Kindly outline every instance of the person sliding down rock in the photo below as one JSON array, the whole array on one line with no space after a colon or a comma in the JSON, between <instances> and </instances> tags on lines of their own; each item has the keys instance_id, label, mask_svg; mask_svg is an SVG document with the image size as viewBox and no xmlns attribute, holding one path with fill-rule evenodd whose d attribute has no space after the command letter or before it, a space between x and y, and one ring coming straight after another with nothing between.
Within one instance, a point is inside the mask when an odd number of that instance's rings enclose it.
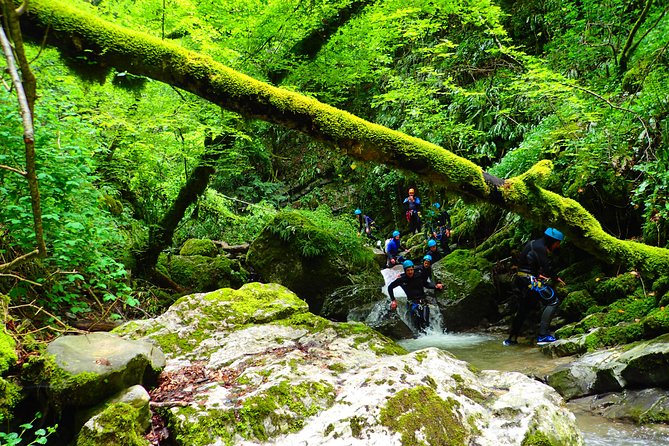
<instances>
[{"instance_id":1,"label":"person sliding down rock","mask_svg":"<svg viewBox=\"0 0 669 446\"><path fill-rule=\"evenodd\" d=\"M526 317L533 308L543 307L537 340L538 345L548 344L556 340L550 333L550 323L559 303L559 299L551 285L556 282L565 283L554 272L549 254L557 254L564 237L563 233L554 228L547 228L542 238L529 241L524 247L520 255L518 269L513 281L514 293L518 299L517 310L511 325L509 337L502 343L507 346L515 345Z\"/></svg>"},{"instance_id":2,"label":"person sliding down rock","mask_svg":"<svg viewBox=\"0 0 669 446\"><path fill-rule=\"evenodd\" d=\"M412 260L405 260L402 264L405 272L388 285L388 293L391 300L390 310L396 310L397 304L394 294L394 289L399 286L403 289L407 297L407 309L411 317L412 321L417 330L424 332L429 325L430 318L429 311L425 296L425 287L435 289L436 286L427 281L422 270L415 268Z\"/></svg>"}]
</instances>

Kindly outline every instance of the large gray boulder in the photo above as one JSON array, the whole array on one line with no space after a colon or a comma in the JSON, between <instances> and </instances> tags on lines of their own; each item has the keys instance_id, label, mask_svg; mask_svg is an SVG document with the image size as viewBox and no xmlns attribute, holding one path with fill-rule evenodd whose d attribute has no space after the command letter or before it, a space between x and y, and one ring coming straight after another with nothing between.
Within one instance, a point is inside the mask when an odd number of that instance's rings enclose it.
<instances>
[{"instance_id":1,"label":"large gray boulder","mask_svg":"<svg viewBox=\"0 0 669 446\"><path fill-rule=\"evenodd\" d=\"M573 400L572 403L587 410L592 413L614 420L620 420L637 424L660 423L669 423L669 391L657 388L638 390L627 390L600 395L583 397Z\"/></svg>"},{"instance_id":2,"label":"large gray boulder","mask_svg":"<svg viewBox=\"0 0 669 446\"><path fill-rule=\"evenodd\" d=\"M528 444L581 445L583 441L571 413L566 410L562 399L553 389L521 374L491 371L479 372L445 352L434 348L408 353L392 341L360 323L335 323L309 313L306 304L293 293L280 285L251 283L238 290L224 289L208 294L195 294L181 298L164 314L154 319L130 323L116 330L128 338L149 340L163 346L168 360L159 387L152 392L152 401L161 406L172 438L179 445L333 445L471 444L496 446ZM197 377L197 382L190 385L188 378Z\"/></svg>"},{"instance_id":3,"label":"large gray boulder","mask_svg":"<svg viewBox=\"0 0 669 446\"><path fill-rule=\"evenodd\" d=\"M319 225L317 219L324 217L310 216L302 211L282 211L274 217L250 246L246 261L258 274L262 281L282 284L308 303L310 311L315 314L320 314L327 296L338 288L355 284L352 277L364 275L366 280L357 282L371 283L375 278L381 281L378 265L375 260L373 251L364 247L357 241L353 243L344 243L351 238L338 231ZM345 320L346 316L334 315L337 320ZM352 229L350 235L356 241L355 234ZM337 309L336 305L330 308Z\"/></svg>"},{"instance_id":4,"label":"large gray boulder","mask_svg":"<svg viewBox=\"0 0 669 446\"><path fill-rule=\"evenodd\" d=\"M52 360L53 368L47 368L46 378L49 380L48 391L52 403L65 407L78 407L91 406L124 389L138 384L155 382L159 373L165 365L165 357L160 348L150 342L125 339L113 334L102 332L97 332L84 335L64 336L56 339L47 346L46 353Z\"/></svg>"},{"instance_id":5,"label":"large gray boulder","mask_svg":"<svg viewBox=\"0 0 669 446\"><path fill-rule=\"evenodd\" d=\"M498 306L495 298L497 294L492 275L492 263L480 257L475 256L472 251L462 250L456 250L443 259L435 263L433 267L435 280L443 282L445 292L436 293L438 305L441 311L444 327L449 331L462 331L477 327L483 324L499 320Z\"/></svg>"},{"instance_id":6,"label":"large gray boulder","mask_svg":"<svg viewBox=\"0 0 669 446\"><path fill-rule=\"evenodd\" d=\"M557 390L561 395L567 399L608 392L615 392L628 388L633 389L657 387L669 388L669 333L652 340L638 342L628 346L608 349L586 354L569 364L558 368L547 377L547 383Z\"/></svg>"}]
</instances>

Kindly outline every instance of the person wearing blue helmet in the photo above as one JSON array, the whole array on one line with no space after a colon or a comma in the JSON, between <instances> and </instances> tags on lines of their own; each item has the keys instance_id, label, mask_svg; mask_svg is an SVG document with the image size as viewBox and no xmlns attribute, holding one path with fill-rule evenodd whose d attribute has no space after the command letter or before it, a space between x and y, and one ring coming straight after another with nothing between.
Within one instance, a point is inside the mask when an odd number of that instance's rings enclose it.
<instances>
[{"instance_id":1,"label":"person wearing blue helmet","mask_svg":"<svg viewBox=\"0 0 669 446\"><path fill-rule=\"evenodd\" d=\"M426 285L423 273L418 267L417 269L411 260L405 260L402 264L404 272L388 285L388 294L391 300L390 310L395 310L397 306L394 289L401 286L407 297L407 308L414 324L417 330L424 331L429 325L429 307L426 301L425 288L435 288L430 284Z\"/></svg>"},{"instance_id":2,"label":"person wearing blue helmet","mask_svg":"<svg viewBox=\"0 0 669 446\"><path fill-rule=\"evenodd\" d=\"M364 213L358 208L354 212L358 220L358 234L359 236L364 233L367 237L376 242L380 245L380 241L372 232L375 228L375 223L373 219Z\"/></svg>"},{"instance_id":3,"label":"person wearing blue helmet","mask_svg":"<svg viewBox=\"0 0 669 446\"><path fill-rule=\"evenodd\" d=\"M440 290L444 288L441 282L434 283L432 279L432 264L434 263L433 258L430 254L425 254L422 259L422 264L418 268L421 272L424 282L424 286L427 288Z\"/></svg>"},{"instance_id":4,"label":"person wearing blue helmet","mask_svg":"<svg viewBox=\"0 0 669 446\"><path fill-rule=\"evenodd\" d=\"M386 266L390 268L394 266L398 263L404 259L400 255L401 246L400 233L397 229L392 234L392 238L386 241L385 249L387 260Z\"/></svg>"},{"instance_id":5,"label":"person wearing blue helmet","mask_svg":"<svg viewBox=\"0 0 669 446\"><path fill-rule=\"evenodd\" d=\"M429 255L431 258L431 263L433 264L442 259L444 255L440 249L439 249L437 241L434 239L430 239L427 243L427 250L424 255Z\"/></svg>"},{"instance_id":6,"label":"person wearing blue helmet","mask_svg":"<svg viewBox=\"0 0 669 446\"><path fill-rule=\"evenodd\" d=\"M542 308L537 345L545 345L556 340L550 333L550 323L559 304L559 299L551 285L558 282L564 285L564 281L558 277L551 260L551 256L557 253L564 238L564 234L556 228L549 227L544 232L543 237L527 242L519 257L518 269L513 282L514 294L518 297L517 310L512 322L508 339L504 340L504 345L512 345L516 344L524 322L531 310L538 307Z\"/></svg>"},{"instance_id":7,"label":"person wearing blue helmet","mask_svg":"<svg viewBox=\"0 0 669 446\"><path fill-rule=\"evenodd\" d=\"M441 249L445 255L449 254L451 251L450 247L451 227L451 218L449 214L445 209L441 207L440 203L436 202L435 201L427 212L427 220L429 227L429 236L438 242Z\"/></svg>"}]
</instances>

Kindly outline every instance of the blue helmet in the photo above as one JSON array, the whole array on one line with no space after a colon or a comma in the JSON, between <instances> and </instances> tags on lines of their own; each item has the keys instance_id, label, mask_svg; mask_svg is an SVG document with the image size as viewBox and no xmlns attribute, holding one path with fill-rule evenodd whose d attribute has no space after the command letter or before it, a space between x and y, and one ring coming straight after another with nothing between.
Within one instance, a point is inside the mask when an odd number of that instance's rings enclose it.
<instances>
[{"instance_id":1,"label":"blue helmet","mask_svg":"<svg viewBox=\"0 0 669 446\"><path fill-rule=\"evenodd\" d=\"M432 262L432 256L428 255L425 255L423 258L424 261L426 261L426 260L430 262Z\"/></svg>"},{"instance_id":2,"label":"blue helmet","mask_svg":"<svg viewBox=\"0 0 669 446\"><path fill-rule=\"evenodd\" d=\"M356 214L354 215L360 215L362 213L360 209L358 208L359 209L355 209L354 213Z\"/></svg>"},{"instance_id":3,"label":"blue helmet","mask_svg":"<svg viewBox=\"0 0 669 446\"><path fill-rule=\"evenodd\" d=\"M413 268L414 266L413 262L410 260L405 260L402 264L403 267L405 271L410 268Z\"/></svg>"},{"instance_id":4,"label":"blue helmet","mask_svg":"<svg viewBox=\"0 0 669 446\"><path fill-rule=\"evenodd\" d=\"M436 202L432 205L437 209L440 209L440 203Z\"/></svg>"},{"instance_id":5,"label":"blue helmet","mask_svg":"<svg viewBox=\"0 0 669 446\"><path fill-rule=\"evenodd\" d=\"M432 247L437 245L437 243L434 239L430 239L427 244L428 247Z\"/></svg>"},{"instance_id":6,"label":"blue helmet","mask_svg":"<svg viewBox=\"0 0 669 446\"><path fill-rule=\"evenodd\" d=\"M398 230L394 230L396 231L393 231L392 236L395 237L400 236L400 232Z\"/></svg>"},{"instance_id":7,"label":"blue helmet","mask_svg":"<svg viewBox=\"0 0 669 446\"><path fill-rule=\"evenodd\" d=\"M560 231L554 228L550 227L545 230L544 234L556 240L560 241L564 240L564 234Z\"/></svg>"}]
</instances>

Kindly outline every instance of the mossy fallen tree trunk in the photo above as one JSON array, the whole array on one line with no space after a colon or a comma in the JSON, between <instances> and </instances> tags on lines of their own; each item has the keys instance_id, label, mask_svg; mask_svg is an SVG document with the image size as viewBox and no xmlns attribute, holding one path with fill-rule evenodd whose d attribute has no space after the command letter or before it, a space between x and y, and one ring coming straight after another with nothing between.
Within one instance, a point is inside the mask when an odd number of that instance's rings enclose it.
<instances>
[{"instance_id":1,"label":"mossy fallen tree trunk","mask_svg":"<svg viewBox=\"0 0 669 446\"><path fill-rule=\"evenodd\" d=\"M102 71L110 67L155 79L185 90L246 117L259 119L303 132L313 137L330 143L339 150L356 159L376 162L418 173L425 179L440 184L466 198L487 201L542 224L554 226L564 231L572 243L610 263L616 263L643 271L652 276L669 273L669 250L617 239L605 233L595 218L574 200L568 199L541 188L540 184L550 173L552 167L549 161L540 162L524 175L504 180L493 177L473 163L438 146L370 122L297 93L274 87L237 72L207 57L153 37L117 26L55 0L33 0L23 25L24 31L38 42L42 41L48 29L48 42L70 55L77 54L94 60Z\"/></svg>"}]
</instances>

